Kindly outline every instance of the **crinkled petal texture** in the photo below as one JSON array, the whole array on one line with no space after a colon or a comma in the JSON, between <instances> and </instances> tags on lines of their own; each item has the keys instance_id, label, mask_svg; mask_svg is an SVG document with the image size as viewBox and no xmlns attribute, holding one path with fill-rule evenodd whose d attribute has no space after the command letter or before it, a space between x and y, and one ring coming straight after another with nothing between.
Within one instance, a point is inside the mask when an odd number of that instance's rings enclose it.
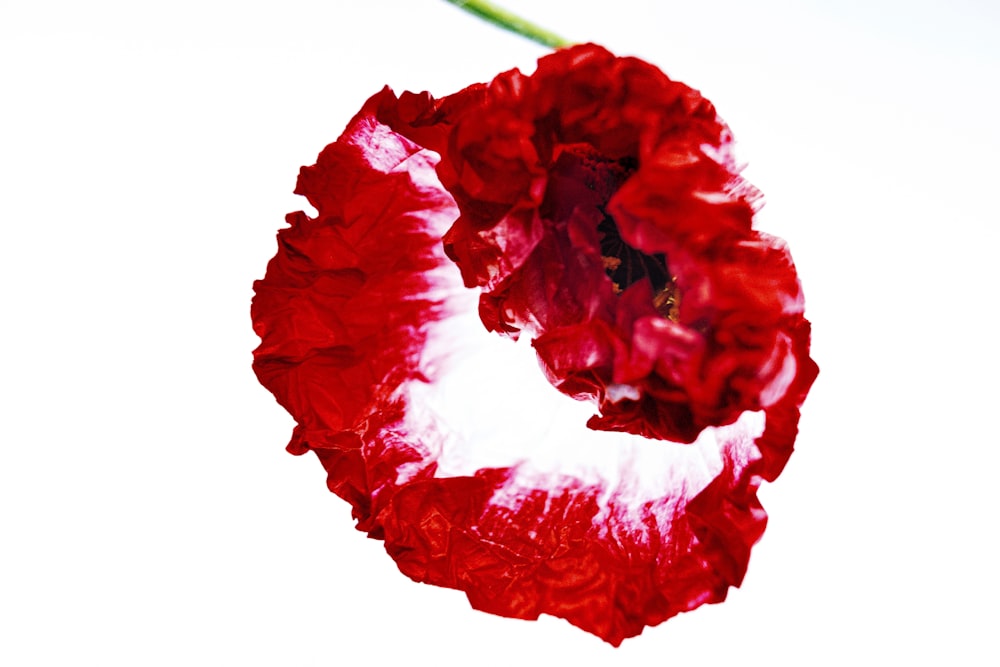
<instances>
[{"instance_id":1,"label":"crinkled petal texture","mask_svg":"<svg viewBox=\"0 0 1000 667\"><path fill-rule=\"evenodd\" d=\"M816 372L806 352L802 294L789 254L781 241L751 229L756 191L741 180L730 152L731 135L708 100L639 59L617 57L593 45L559 52L541 60L534 76L514 71L499 76L482 94L474 111L457 118L440 169L443 184L455 197L462 215L446 237L447 251L458 262L467 285L482 287L481 314L488 329L514 334L528 330L551 383L573 397L594 399L600 410L590 426L690 442L706 427L731 423L744 411L772 407L798 382ZM608 262L625 264L606 272Z\"/></svg>"},{"instance_id":2,"label":"crinkled petal texture","mask_svg":"<svg viewBox=\"0 0 1000 667\"><path fill-rule=\"evenodd\" d=\"M318 215L290 214L264 279L257 282L251 317L262 344L255 352L255 373L297 421L289 451L314 451L327 471L330 489L351 504L360 529L381 540L404 573L418 581L463 590L477 609L518 618L557 615L613 644L702 603L720 601L744 576L751 548L767 522L756 496L761 479L775 479L792 451L801 404L816 373L796 274L784 245L751 229L751 189L740 182L727 152L728 134L708 102L640 60L618 58L589 44L548 55L531 78L515 71L443 99L384 91L371 98L337 141L301 172L296 192L307 197ZM576 430L537 424L565 409ZM532 347L512 341L522 331Z\"/></svg>"}]
</instances>

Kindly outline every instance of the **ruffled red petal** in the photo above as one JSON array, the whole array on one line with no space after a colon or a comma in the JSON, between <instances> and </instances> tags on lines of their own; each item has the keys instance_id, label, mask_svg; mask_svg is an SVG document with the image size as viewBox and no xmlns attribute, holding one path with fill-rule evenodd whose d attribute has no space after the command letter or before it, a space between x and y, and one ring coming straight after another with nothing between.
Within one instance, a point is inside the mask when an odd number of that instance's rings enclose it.
<instances>
[{"instance_id":1,"label":"ruffled red petal","mask_svg":"<svg viewBox=\"0 0 1000 667\"><path fill-rule=\"evenodd\" d=\"M351 503L360 530L382 540L402 571L415 580L463 590L477 609L516 618L557 615L615 645L680 612L724 599L729 586L738 585L767 519L755 495L760 481L776 477L792 451L801 403L817 371L808 356L809 331L794 270L782 244L750 230L750 200L735 191L733 165L705 153L723 150L727 135L708 102L641 61L615 58L598 47L584 45L542 59L533 78L515 71L442 100L384 90L369 100L338 140L301 172L296 192L307 197L318 215L291 214L265 278L256 283L251 317L262 343L254 354L256 375L298 422L288 449L297 454L314 450L327 471L330 489ZM511 334L529 328L545 377L566 395L597 400L601 410L591 426L696 443L652 442L623 451L624 471L591 475L522 463L455 472L449 462L456 446L447 422L421 399L456 370L447 357L470 311L491 329ZM594 182L627 243L647 253L664 252L680 286L680 317L675 321L654 310L648 280L615 293L602 266L595 207L571 176L583 155L634 166ZM655 461L652 486L637 481L644 468L628 458L638 452ZM484 288L477 306L462 282ZM628 436L605 433L609 448Z\"/></svg>"},{"instance_id":2,"label":"ruffled red petal","mask_svg":"<svg viewBox=\"0 0 1000 667\"><path fill-rule=\"evenodd\" d=\"M627 431L655 438L691 441L706 427L732 423L743 411L767 408L782 396L795 377L815 373L807 352L794 356L790 333L803 321L803 300L794 267L782 242L751 229L756 191L741 180L730 152L731 135L707 99L641 60L616 57L596 45L583 45L544 57L532 77L514 71L501 75L456 117L439 172L462 214L445 238L449 255L459 264L467 285L483 287L482 318L488 329L513 335L530 330L552 383L575 397L589 396L601 411L591 422L592 428ZM641 254L663 257L678 305L671 323L654 306L654 294L639 293L649 281L613 286L602 265L601 239L594 230L605 216L612 220L623 241ZM616 341L590 357L573 348L581 338L607 338L610 330Z\"/></svg>"},{"instance_id":3,"label":"ruffled red petal","mask_svg":"<svg viewBox=\"0 0 1000 667\"><path fill-rule=\"evenodd\" d=\"M373 515L385 490L394 484L399 466L423 460L421 453L403 448L373 450L372 433L401 416L406 404L394 393L401 383L424 378L420 363L429 324L447 315L440 291L442 280L435 275L445 262L440 247L441 227L455 217L453 200L440 186L434 174L435 156L369 116L357 117L338 142L325 148L314 167L302 168L297 188L320 213L314 219L299 211L288 216L290 227L278 233L279 249L263 280L256 282L252 311L255 331L262 338L253 363L259 379L298 422L288 451L298 454L313 449L330 472L330 489L351 502L360 528L381 534Z\"/></svg>"}]
</instances>

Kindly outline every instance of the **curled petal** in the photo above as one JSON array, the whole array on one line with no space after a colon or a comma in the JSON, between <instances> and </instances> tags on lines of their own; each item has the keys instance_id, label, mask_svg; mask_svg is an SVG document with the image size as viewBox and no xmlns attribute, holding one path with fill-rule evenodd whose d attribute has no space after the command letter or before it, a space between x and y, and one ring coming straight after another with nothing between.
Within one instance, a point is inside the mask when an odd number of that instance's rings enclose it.
<instances>
[{"instance_id":1,"label":"curled petal","mask_svg":"<svg viewBox=\"0 0 1000 667\"><path fill-rule=\"evenodd\" d=\"M751 549L767 523L755 493L762 480L776 478L792 450L802 401L815 376L798 283L785 246L750 229L750 199L735 192L732 166L718 156L728 137L709 103L650 66L588 45L543 58L533 77L514 71L441 100L384 90L369 100L338 140L301 172L297 189L318 210L315 217L295 212L278 236L278 252L256 285L251 317L262 342L253 355L255 373L297 421L288 450L315 453L328 473L329 488L350 503L359 529L381 540L401 571L414 580L463 590L475 608L515 618L557 615L615 645L682 611L724 599L728 588L742 581ZM625 263L644 270L644 278L615 287ZM695 185L660 184L656 173L689 174ZM671 197L677 217L659 214L660 197ZM636 189L649 176L654 193Z\"/></svg>"}]
</instances>

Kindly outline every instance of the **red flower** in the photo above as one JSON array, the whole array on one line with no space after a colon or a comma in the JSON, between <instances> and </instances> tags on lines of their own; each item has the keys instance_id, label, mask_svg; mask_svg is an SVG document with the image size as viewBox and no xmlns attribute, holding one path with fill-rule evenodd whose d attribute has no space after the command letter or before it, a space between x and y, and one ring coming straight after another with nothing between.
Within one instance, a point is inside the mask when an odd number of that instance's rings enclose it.
<instances>
[{"instance_id":1,"label":"red flower","mask_svg":"<svg viewBox=\"0 0 1000 667\"><path fill-rule=\"evenodd\" d=\"M254 286L253 323L262 340L253 364L260 380L298 421L289 451L315 451L329 474L329 488L352 504L358 528L381 540L404 573L418 581L462 589L476 608L521 619L553 614L614 643L702 603L723 600L730 585L738 585L767 518L755 496L761 479L774 480L792 452L800 406L818 370L808 355L809 328L794 267L783 242L751 229L756 191L740 179L729 151L731 136L708 100L646 63L585 44L544 57L531 77L515 70L446 98L383 91L370 99L337 141L301 172L296 192L306 196L319 215L291 214L265 278ZM536 394L558 410L598 410L579 434L550 428L536 440L526 414L537 407ZM486 332L482 326L513 339L526 332L547 380L577 403L521 379L513 389L504 384L523 348ZM496 414L499 426L483 427Z\"/></svg>"}]
</instances>

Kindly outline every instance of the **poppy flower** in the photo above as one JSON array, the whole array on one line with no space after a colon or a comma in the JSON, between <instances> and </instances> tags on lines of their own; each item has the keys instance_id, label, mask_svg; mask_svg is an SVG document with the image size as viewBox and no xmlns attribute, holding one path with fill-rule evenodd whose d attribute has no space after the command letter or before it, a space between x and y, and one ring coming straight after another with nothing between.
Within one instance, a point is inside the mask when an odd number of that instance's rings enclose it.
<instances>
[{"instance_id":1,"label":"poppy flower","mask_svg":"<svg viewBox=\"0 0 1000 667\"><path fill-rule=\"evenodd\" d=\"M288 450L298 455L313 450L327 471L329 489L350 503L359 529L382 541L402 572L417 581L464 590L474 608L510 617L559 616L615 645L680 612L724 599L729 587L739 585L767 519L755 493L762 481L776 479L793 449L801 405L818 369L808 355L810 331L799 282L786 244L751 227L759 193L741 178L731 152L732 135L707 99L649 64L587 43L544 56L531 76L514 70L441 99L385 89L369 99L337 141L300 173L296 189L318 212L290 214L264 278L256 283L251 317L262 344L254 352L254 372L297 421Z\"/></svg>"}]
</instances>

